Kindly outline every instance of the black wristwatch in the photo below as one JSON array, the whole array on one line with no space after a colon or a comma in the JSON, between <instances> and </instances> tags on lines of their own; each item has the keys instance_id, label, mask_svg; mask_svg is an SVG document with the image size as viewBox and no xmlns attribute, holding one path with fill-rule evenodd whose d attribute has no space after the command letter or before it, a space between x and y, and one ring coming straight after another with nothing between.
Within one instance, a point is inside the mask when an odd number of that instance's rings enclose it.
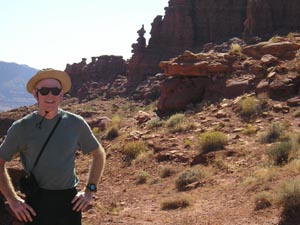
<instances>
[{"instance_id":1,"label":"black wristwatch","mask_svg":"<svg viewBox=\"0 0 300 225\"><path fill-rule=\"evenodd\" d=\"M89 184L85 187L90 191L93 192L97 192L97 186L94 184Z\"/></svg>"}]
</instances>

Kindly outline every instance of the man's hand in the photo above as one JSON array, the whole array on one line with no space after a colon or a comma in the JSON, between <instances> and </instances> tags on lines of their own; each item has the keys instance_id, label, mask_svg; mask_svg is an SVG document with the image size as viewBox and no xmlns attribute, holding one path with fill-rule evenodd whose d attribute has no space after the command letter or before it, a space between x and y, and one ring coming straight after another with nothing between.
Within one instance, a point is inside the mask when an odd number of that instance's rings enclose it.
<instances>
[{"instance_id":1,"label":"man's hand","mask_svg":"<svg viewBox=\"0 0 300 225\"><path fill-rule=\"evenodd\" d=\"M11 209L17 218L19 220L25 222L32 222L33 218L32 216L36 216L36 213L31 206L28 205L23 199L19 198L17 199L13 199L15 200L8 201L8 203Z\"/></svg>"},{"instance_id":2,"label":"man's hand","mask_svg":"<svg viewBox=\"0 0 300 225\"><path fill-rule=\"evenodd\" d=\"M31 206L29 206L20 196L19 197L15 191L8 173L5 167L5 165L6 161L4 159L0 158L0 190L6 199L8 203L10 208L13 212L17 218L18 220L27 222L32 221L32 216L36 216L36 213Z\"/></svg>"},{"instance_id":3,"label":"man's hand","mask_svg":"<svg viewBox=\"0 0 300 225\"><path fill-rule=\"evenodd\" d=\"M78 212L80 211L84 211L87 210L88 207L90 202L91 202L93 197L93 193L86 190L87 191L82 191L78 192L76 196L73 198L72 203L73 205L74 203L73 210Z\"/></svg>"}]
</instances>

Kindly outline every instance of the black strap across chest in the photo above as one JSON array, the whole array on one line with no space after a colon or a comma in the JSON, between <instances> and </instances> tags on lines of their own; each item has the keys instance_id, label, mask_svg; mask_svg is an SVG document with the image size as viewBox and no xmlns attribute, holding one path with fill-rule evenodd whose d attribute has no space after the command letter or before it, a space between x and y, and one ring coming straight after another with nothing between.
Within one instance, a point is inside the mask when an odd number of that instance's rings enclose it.
<instances>
[{"instance_id":1,"label":"black strap across chest","mask_svg":"<svg viewBox=\"0 0 300 225\"><path fill-rule=\"evenodd\" d=\"M56 123L48 136L41 149L35 161L31 170L32 171L37 164L45 148L49 141L56 129L61 119L61 117L60 115Z\"/></svg>"}]
</instances>

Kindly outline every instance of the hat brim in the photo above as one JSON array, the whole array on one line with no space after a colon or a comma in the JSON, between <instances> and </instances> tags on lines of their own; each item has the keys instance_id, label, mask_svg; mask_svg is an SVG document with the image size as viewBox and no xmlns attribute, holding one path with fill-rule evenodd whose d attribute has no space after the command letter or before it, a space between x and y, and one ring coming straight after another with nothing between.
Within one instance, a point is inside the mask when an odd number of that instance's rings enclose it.
<instances>
[{"instance_id":1,"label":"hat brim","mask_svg":"<svg viewBox=\"0 0 300 225\"><path fill-rule=\"evenodd\" d=\"M71 80L69 76L66 72L57 70L51 70L53 69L49 70L41 70L28 81L26 88L29 93L32 93L39 81L46 79L55 79L59 81L61 83L63 92L66 93L71 89Z\"/></svg>"}]
</instances>

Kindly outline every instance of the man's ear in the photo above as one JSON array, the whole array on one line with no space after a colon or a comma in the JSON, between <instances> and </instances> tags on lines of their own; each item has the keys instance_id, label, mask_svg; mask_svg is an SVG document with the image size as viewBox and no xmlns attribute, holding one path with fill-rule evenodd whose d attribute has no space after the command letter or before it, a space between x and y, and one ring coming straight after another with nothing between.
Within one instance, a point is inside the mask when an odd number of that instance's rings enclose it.
<instances>
[{"instance_id":1,"label":"man's ear","mask_svg":"<svg viewBox=\"0 0 300 225\"><path fill-rule=\"evenodd\" d=\"M62 90L60 94L60 99L63 100L64 96L64 92Z\"/></svg>"},{"instance_id":2,"label":"man's ear","mask_svg":"<svg viewBox=\"0 0 300 225\"><path fill-rule=\"evenodd\" d=\"M38 93L36 89L35 88L32 92L33 97L38 101Z\"/></svg>"}]
</instances>

